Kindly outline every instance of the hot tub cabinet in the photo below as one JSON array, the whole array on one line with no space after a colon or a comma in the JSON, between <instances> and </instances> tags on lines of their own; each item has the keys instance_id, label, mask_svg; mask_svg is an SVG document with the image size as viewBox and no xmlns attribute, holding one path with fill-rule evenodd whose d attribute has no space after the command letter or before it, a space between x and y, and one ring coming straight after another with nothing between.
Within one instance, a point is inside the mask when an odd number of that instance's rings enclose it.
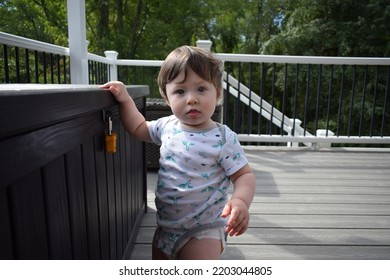
<instances>
[{"instance_id":1,"label":"hot tub cabinet","mask_svg":"<svg viewBox=\"0 0 390 280\"><path fill-rule=\"evenodd\" d=\"M107 91L94 86L70 85L19 85L2 85L0 89L0 259L125 259L129 257L141 221L146 208L146 182L144 144L128 135L119 120L117 103ZM128 91L135 101L140 111L144 113L145 99L149 92L148 86L129 86ZM104 141L108 128L108 115L112 118L113 130L118 136L116 153L106 153L104 147Z\"/></svg>"}]
</instances>

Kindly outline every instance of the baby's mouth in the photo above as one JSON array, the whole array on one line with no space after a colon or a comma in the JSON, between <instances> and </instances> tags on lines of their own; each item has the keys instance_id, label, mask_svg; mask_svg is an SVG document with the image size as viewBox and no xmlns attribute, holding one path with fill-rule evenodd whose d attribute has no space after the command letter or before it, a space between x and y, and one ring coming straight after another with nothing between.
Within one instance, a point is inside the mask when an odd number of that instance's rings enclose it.
<instances>
[{"instance_id":1,"label":"baby's mouth","mask_svg":"<svg viewBox=\"0 0 390 280\"><path fill-rule=\"evenodd\" d=\"M189 115L191 117L195 117L199 115L200 113L201 112L195 109L190 109L192 110L188 111L187 115Z\"/></svg>"}]
</instances>

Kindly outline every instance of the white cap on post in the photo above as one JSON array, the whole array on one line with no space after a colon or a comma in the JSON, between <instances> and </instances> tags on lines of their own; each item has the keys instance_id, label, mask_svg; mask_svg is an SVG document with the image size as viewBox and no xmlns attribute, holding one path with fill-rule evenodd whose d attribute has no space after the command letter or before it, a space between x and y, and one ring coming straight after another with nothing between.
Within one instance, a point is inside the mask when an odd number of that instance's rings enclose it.
<instances>
[{"instance_id":1,"label":"white cap on post","mask_svg":"<svg viewBox=\"0 0 390 280\"><path fill-rule=\"evenodd\" d=\"M209 40L197 40L196 42L196 46L200 48L206 49L210 51L211 50L212 42Z\"/></svg>"},{"instance_id":2,"label":"white cap on post","mask_svg":"<svg viewBox=\"0 0 390 280\"><path fill-rule=\"evenodd\" d=\"M109 64L110 70L108 79L112 81L114 81L118 80L117 62L117 58L119 53L115 51L105 51L106 58L107 58L113 61Z\"/></svg>"}]
</instances>

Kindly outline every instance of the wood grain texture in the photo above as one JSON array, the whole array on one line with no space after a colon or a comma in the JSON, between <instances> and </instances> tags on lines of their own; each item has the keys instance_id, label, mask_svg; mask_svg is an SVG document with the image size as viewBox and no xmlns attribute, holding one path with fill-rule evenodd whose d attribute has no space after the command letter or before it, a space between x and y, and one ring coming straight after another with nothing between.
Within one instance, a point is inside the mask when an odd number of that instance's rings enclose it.
<instances>
[{"instance_id":1,"label":"wood grain texture","mask_svg":"<svg viewBox=\"0 0 390 280\"><path fill-rule=\"evenodd\" d=\"M0 122L0 175L0 259L120 259L130 254L146 204L143 187L146 187L145 162L142 143L130 137L124 129L119 119L117 104L108 92L95 87L59 86L19 85L21 90L15 85L2 87L0 93ZM120 134L118 152L114 155L105 153L103 142L107 124L103 117L103 110L112 112L114 128ZM145 96L149 88L145 86L135 86L128 89L140 110L144 112Z\"/></svg>"},{"instance_id":2,"label":"wood grain texture","mask_svg":"<svg viewBox=\"0 0 390 280\"><path fill-rule=\"evenodd\" d=\"M390 151L386 149L339 149L319 151L304 149L271 148L267 147L246 147L245 151L257 180L256 194L250 209L251 217L248 231L240 237L228 237L228 245L222 259L364 259L377 259L386 260L390 258ZM154 188L157 182L157 173L149 172L148 177L148 212L144 217L131 259L151 259L151 242L156 223L154 200Z\"/></svg>"}]
</instances>

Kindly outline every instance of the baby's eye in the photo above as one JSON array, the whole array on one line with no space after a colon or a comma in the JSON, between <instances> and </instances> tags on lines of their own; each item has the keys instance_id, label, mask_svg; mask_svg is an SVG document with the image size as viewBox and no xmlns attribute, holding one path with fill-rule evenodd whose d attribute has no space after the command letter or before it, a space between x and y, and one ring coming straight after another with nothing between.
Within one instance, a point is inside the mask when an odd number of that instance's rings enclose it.
<instances>
[{"instance_id":1,"label":"baby's eye","mask_svg":"<svg viewBox=\"0 0 390 280\"><path fill-rule=\"evenodd\" d=\"M182 89L179 89L175 91L176 94L181 95L185 93L186 92Z\"/></svg>"},{"instance_id":2,"label":"baby's eye","mask_svg":"<svg viewBox=\"0 0 390 280\"><path fill-rule=\"evenodd\" d=\"M198 92L202 92L206 91L206 88L202 86L198 88Z\"/></svg>"}]
</instances>

